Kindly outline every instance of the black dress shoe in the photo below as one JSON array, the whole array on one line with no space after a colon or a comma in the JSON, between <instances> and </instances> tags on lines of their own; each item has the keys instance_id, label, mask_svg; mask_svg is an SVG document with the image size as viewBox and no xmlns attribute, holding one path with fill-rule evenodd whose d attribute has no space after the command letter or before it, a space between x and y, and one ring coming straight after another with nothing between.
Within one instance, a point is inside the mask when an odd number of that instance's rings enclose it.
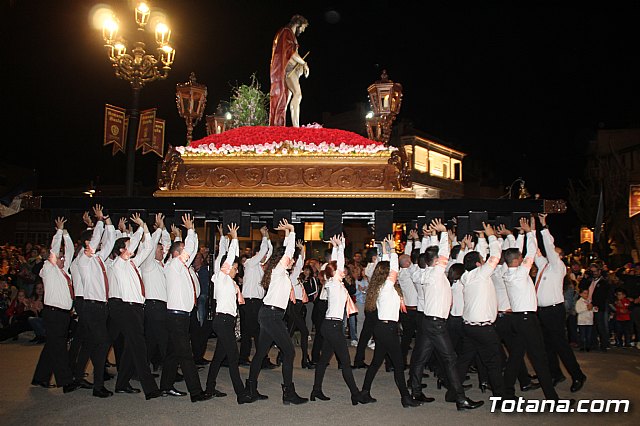
<instances>
[{"instance_id":1,"label":"black dress shoe","mask_svg":"<svg viewBox=\"0 0 640 426\"><path fill-rule=\"evenodd\" d=\"M582 376L584 377L582 379L574 380L570 388L571 393L572 392L576 392L580 390L584 385L585 380L586 382L586 376Z\"/></svg>"},{"instance_id":2,"label":"black dress shoe","mask_svg":"<svg viewBox=\"0 0 640 426\"><path fill-rule=\"evenodd\" d=\"M50 388L54 388L57 386L47 381L35 381L35 380L30 383L34 386L38 386L49 389Z\"/></svg>"},{"instance_id":3,"label":"black dress shoe","mask_svg":"<svg viewBox=\"0 0 640 426\"><path fill-rule=\"evenodd\" d=\"M369 365L364 362L360 362L358 363L354 363L354 366L353 364L352 369L358 369L367 368L368 366Z\"/></svg>"},{"instance_id":4,"label":"black dress shoe","mask_svg":"<svg viewBox=\"0 0 640 426\"><path fill-rule=\"evenodd\" d=\"M177 397L186 396L187 394L188 393L184 392L178 390L174 388L170 388L170 389L162 391L162 396L173 396Z\"/></svg>"},{"instance_id":5,"label":"black dress shoe","mask_svg":"<svg viewBox=\"0 0 640 426\"><path fill-rule=\"evenodd\" d=\"M558 384L565 381L566 379L566 377L564 376L560 376L552 379L552 384L554 387Z\"/></svg>"},{"instance_id":6,"label":"black dress shoe","mask_svg":"<svg viewBox=\"0 0 640 426\"><path fill-rule=\"evenodd\" d=\"M428 397L422 392L418 393L420 394L413 394L413 399L417 401L425 403L429 403L435 401L435 398L429 397Z\"/></svg>"},{"instance_id":7,"label":"black dress shoe","mask_svg":"<svg viewBox=\"0 0 640 426\"><path fill-rule=\"evenodd\" d=\"M103 388L93 390L93 396L96 397L103 398L107 398L113 395L113 392L112 392L108 390L104 387L101 387Z\"/></svg>"},{"instance_id":8,"label":"black dress shoe","mask_svg":"<svg viewBox=\"0 0 640 426\"><path fill-rule=\"evenodd\" d=\"M68 393L72 392L76 390L80 387L78 383L73 382L69 384L63 386L63 393Z\"/></svg>"},{"instance_id":9,"label":"black dress shoe","mask_svg":"<svg viewBox=\"0 0 640 426\"><path fill-rule=\"evenodd\" d=\"M218 390L214 388L212 391L206 391L204 392L212 398L226 397L227 395L227 394Z\"/></svg>"},{"instance_id":10,"label":"black dress shoe","mask_svg":"<svg viewBox=\"0 0 640 426\"><path fill-rule=\"evenodd\" d=\"M76 382L80 388L87 389L93 389L93 384L89 382L85 379L80 379L82 380L76 380Z\"/></svg>"},{"instance_id":11,"label":"black dress shoe","mask_svg":"<svg viewBox=\"0 0 640 426\"><path fill-rule=\"evenodd\" d=\"M212 361L207 360L203 358L200 359L195 361L195 364L198 366L203 366L207 365Z\"/></svg>"},{"instance_id":12,"label":"black dress shoe","mask_svg":"<svg viewBox=\"0 0 640 426\"><path fill-rule=\"evenodd\" d=\"M417 407L422 405L422 402L416 400L412 397L409 394L408 396L404 396L401 398L401 402L402 406L406 408L409 407Z\"/></svg>"},{"instance_id":13,"label":"black dress shoe","mask_svg":"<svg viewBox=\"0 0 640 426\"><path fill-rule=\"evenodd\" d=\"M360 393L360 397L361 403L365 404L369 403L373 403L377 402L377 399L376 399L372 397L371 398L370 391L368 391L362 390Z\"/></svg>"},{"instance_id":14,"label":"black dress shoe","mask_svg":"<svg viewBox=\"0 0 640 426\"><path fill-rule=\"evenodd\" d=\"M312 390L311 394L310 395L310 401L314 401L317 399L316 398L323 401L327 401L331 398L323 394L322 390Z\"/></svg>"},{"instance_id":15,"label":"black dress shoe","mask_svg":"<svg viewBox=\"0 0 640 426\"><path fill-rule=\"evenodd\" d=\"M264 360L261 367L263 369L274 369L278 367L279 366L273 363L268 359Z\"/></svg>"},{"instance_id":16,"label":"black dress shoe","mask_svg":"<svg viewBox=\"0 0 640 426\"><path fill-rule=\"evenodd\" d=\"M151 393L145 395L145 399L148 400L157 398L162 396L163 395L162 391L158 390L157 390L150 392ZM137 391L140 392L140 390ZM116 393L118 392L117 390Z\"/></svg>"},{"instance_id":17,"label":"black dress shoe","mask_svg":"<svg viewBox=\"0 0 640 426\"><path fill-rule=\"evenodd\" d=\"M138 388L134 388L130 385L127 385L129 386L123 388L117 389L115 389L115 393L126 393L130 394L139 393L142 391Z\"/></svg>"},{"instance_id":18,"label":"black dress shoe","mask_svg":"<svg viewBox=\"0 0 640 426\"><path fill-rule=\"evenodd\" d=\"M468 398L463 399L465 400L456 401L456 407L458 411L460 411L468 409L475 409L483 405L485 401L474 401Z\"/></svg>"},{"instance_id":19,"label":"black dress shoe","mask_svg":"<svg viewBox=\"0 0 640 426\"><path fill-rule=\"evenodd\" d=\"M204 392L199 394L191 396L191 402L196 403L194 402L199 402L208 400L212 398L213 396L214 395Z\"/></svg>"},{"instance_id":20,"label":"black dress shoe","mask_svg":"<svg viewBox=\"0 0 640 426\"><path fill-rule=\"evenodd\" d=\"M520 390L523 392L525 392L537 389L541 387L540 383L531 381L528 385L526 385L520 386Z\"/></svg>"}]
</instances>

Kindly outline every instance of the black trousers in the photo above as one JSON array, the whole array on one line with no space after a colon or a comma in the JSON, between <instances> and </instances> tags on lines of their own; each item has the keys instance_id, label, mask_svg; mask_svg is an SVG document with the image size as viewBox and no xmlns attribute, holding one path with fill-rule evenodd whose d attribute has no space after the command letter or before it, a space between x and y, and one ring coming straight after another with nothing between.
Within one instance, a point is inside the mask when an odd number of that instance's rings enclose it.
<instances>
[{"instance_id":1,"label":"black trousers","mask_svg":"<svg viewBox=\"0 0 640 426\"><path fill-rule=\"evenodd\" d=\"M115 359L115 364L118 368L121 365L122 357L124 350L124 338L118 321L114 319L114 317L112 313L114 308L117 310L123 302L118 298L108 298L109 316L107 324L109 339L113 348Z\"/></svg>"},{"instance_id":2,"label":"black trousers","mask_svg":"<svg viewBox=\"0 0 640 426\"><path fill-rule=\"evenodd\" d=\"M74 377L79 380L83 377L89 358L93 365L93 383L94 389L101 389L104 385L104 369L110 344L109 336L107 326L109 311L107 304L85 300L83 304L82 317L81 321L85 330L86 334L82 341L79 355L74 366Z\"/></svg>"},{"instance_id":3,"label":"black trousers","mask_svg":"<svg viewBox=\"0 0 640 426\"><path fill-rule=\"evenodd\" d=\"M599 346L602 351L610 347L610 343L609 341L610 337L609 326L608 328L609 314L608 309L601 309L597 312L594 312L594 324L596 333L593 333L592 338L595 344L596 335L599 342Z\"/></svg>"},{"instance_id":4,"label":"black trousers","mask_svg":"<svg viewBox=\"0 0 640 426\"><path fill-rule=\"evenodd\" d=\"M424 367L434 351L442 365L442 373L446 375L449 386L456 395L456 400L463 400L465 396L461 380L456 369L457 355L449 336L445 319L429 316L422 315L419 320L422 331L422 338L416 341L416 345L414 349L415 357L412 356L412 363L410 367L410 380L413 394L419 394L422 390L421 384Z\"/></svg>"},{"instance_id":5,"label":"black trousers","mask_svg":"<svg viewBox=\"0 0 640 426\"><path fill-rule=\"evenodd\" d=\"M321 350L323 346L322 325L325 317L328 306L327 300L322 300L318 298L315 300L312 314L312 318L315 330L315 334L312 349L311 357L311 361L316 363L319 361L320 357Z\"/></svg>"},{"instance_id":6,"label":"black trousers","mask_svg":"<svg viewBox=\"0 0 640 426\"><path fill-rule=\"evenodd\" d=\"M489 382L491 386L493 395L503 397L505 393L504 383L502 373L502 365L500 351L500 340L493 325L477 326L463 324L463 340L461 353L457 363L458 377L462 379L467 373L469 367L476 357L479 358L480 362L486 367Z\"/></svg>"},{"instance_id":7,"label":"black trousers","mask_svg":"<svg viewBox=\"0 0 640 426\"><path fill-rule=\"evenodd\" d=\"M289 302L287 314L288 318L288 325L290 336L292 336L296 330L300 331L301 336L300 343L302 354L302 359L304 360L308 358L308 339L309 333L303 313L304 309L304 305L301 300L297 300L295 304Z\"/></svg>"},{"instance_id":8,"label":"black trousers","mask_svg":"<svg viewBox=\"0 0 640 426\"><path fill-rule=\"evenodd\" d=\"M166 321L167 313L166 302L159 300L147 299L145 303L144 316L144 328L147 351L148 363L162 364L167 355L168 337L167 323Z\"/></svg>"},{"instance_id":9,"label":"black trousers","mask_svg":"<svg viewBox=\"0 0 640 426\"><path fill-rule=\"evenodd\" d=\"M499 337L504 346L510 354L512 352L516 334L515 336L513 321L513 315L510 313L499 313L494 324ZM526 364L523 362L517 377L520 386L526 386L531 383L531 379L529 376ZM503 348L501 346L501 361L503 366L506 366L508 361L508 357Z\"/></svg>"},{"instance_id":10,"label":"black trousers","mask_svg":"<svg viewBox=\"0 0 640 426\"><path fill-rule=\"evenodd\" d=\"M191 396L196 396L203 392L199 377L197 368L195 364L191 350L189 332L190 318L188 314L180 315L166 311L166 321L168 333L168 338L167 355L163 364L160 386L161 390L168 390L172 388L174 384L178 365L180 365L189 392Z\"/></svg>"},{"instance_id":11,"label":"black trousers","mask_svg":"<svg viewBox=\"0 0 640 426\"><path fill-rule=\"evenodd\" d=\"M407 360L409 348L412 340L415 336L418 325L420 318L418 314L417 310L413 309L414 310L409 310L405 313L400 313L400 322L402 326L401 349L404 362L405 366L407 364Z\"/></svg>"},{"instance_id":12,"label":"black trousers","mask_svg":"<svg viewBox=\"0 0 640 426\"><path fill-rule=\"evenodd\" d=\"M262 304L262 299L254 298L245 299L245 304L240 306L241 341L239 357L241 361L245 362L249 360L252 344L253 341L257 351L258 340L260 328L258 321L258 313Z\"/></svg>"},{"instance_id":13,"label":"black trousers","mask_svg":"<svg viewBox=\"0 0 640 426\"><path fill-rule=\"evenodd\" d=\"M33 377L33 381L42 382L49 382L52 374L54 375L57 386L61 387L72 383L73 379L68 357L67 340L70 318L70 313L53 307L45 306L41 312L47 332L47 338L39 358Z\"/></svg>"},{"instance_id":14,"label":"black trousers","mask_svg":"<svg viewBox=\"0 0 640 426\"><path fill-rule=\"evenodd\" d=\"M88 362L89 356L85 356L84 360L79 360L80 353L83 342L86 339L87 333L86 327L84 321L84 313L83 311L84 301L83 297L77 296L73 302L73 307L77 315L77 326L72 336L68 351L69 355L70 365L75 378L79 379L83 378L84 371L82 371L82 375L79 376L75 374L75 367L78 363L78 361L84 365Z\"/></svg>"},{"instance_id":15,"label":"black trousers","mask_svg":"<svg viewBox=\"0 0 640 426\"><path fill-rule=\"evenodd\" d=\"M293 373L293 363L295 355L295 351L286 325L284 321L284 310L272 310L268 305L263 305L260 310L258 319L260 326L260 331L258 344L258 348L251 363L249 379L256 382L262 366L262 361L265 357L270 349L273 342L277 345L280 350L282 357L282 368L283 384L287 386L291 385Z\"/></svg>"},{"instance_id":16,"label":"black trousers","mask_svg":"<svg viewBox=\"0 0 640 426\"><path fill-rule=\"evenodd\" d=\"M115 303L109 302L110 318L113 320L114 334L122 334L124 339L124 349L118 367L118 372L115 389L123 389L130 385L130 381L135 371L145 394L146 395L159 390L150 370L146 350L146 344L144 336L144 308L142 304L137 304L114 300Z\"/></svg>"},{"instance_id":17,"label":"black trousers","mask_svg":"<svg viewBox=\"0 0 640 426\"><path fill-rule=\"evenodd\" d=\"M325 373L334 352L335 353L339 363L342 367L342 376L352 395L356 395L359 391L352 373L350 356L342 328L342 321L330 320L325 319L322 325L322 332L324 337L324 341L320 359L315 370L315 376L313 390L322 390L322 385Z\"/></svg>"},{"instance_id":18,"label":"black trousers","mask_svg":"<svg viewBox=\"0 0 640 426\"><path fill-rule=\"evenodd\" d=\"M574 353L568 342L566 334L566 310L563 303L554 306L538 308L538 316L543 336L551 377L559 377L563 376L558 359L561 361L573 380L578 380L583 379L584 375L578 363Z\"/></svg>"},{"instance_id":19,"label":"black trousers","mask_svg":"<svg viewBox=\"0 0 640 426\"><path fill-rule=\"evenodd\" d=\"M354 358L354 364L359 364L364 363L365 359L365 351L367 347L368 341L372 338L373 334L373 330L377 322L377 311L364 311L364 321L360 336L358 340L358 344L356 350Z\"/></svg>"},{"instance_id":20,"label":"black trousers","mask_svg":"<svg viewBox=\"0 0 640 426\"><path fill-rule=\"evenodd\" d=\"M239 353L235 335L235 329L236 317L226 314L217 314L213 321L213 329L217 336L217 341L215 351L209 369L206 385L207 392L211 392L215 389L217 377L223 360L227 357L229 373L235 393L239 395L244 389L239 370Z\"/></svg>"},{"instance_id":21,"label":"black trousers","mask_svg":"<svg viewBox=\"0 0 640 426\"><path fill-rule=\"evenodd\" d=\"M462 347L463 335L463 321L462 316L454 316L450 315L447 319L447 327L450 339L455 351L459 355L461 351Z\"/></svg>"},{"instance_id":22,"label":"black trousers","mask_svg":"<svg viewBox=\"0 0 640 426\"><path fill-rule=\"evenodd\" d=\"M406 385L404 373L404 366L398 333L398 326L397 322L393 322L377 321L373 329L373 333L376 343L372 362L367 370L362 388L365 391L370 391L372 383L378 370L382 364L386 355L389 355L392 364L394 368L394 380L402 397L410 395Z\"/></svg>"},{"instance_id":23,"label":"black trousers","mask_svg":"<svg viewBox=\"0 0 640 426\"><path fill-rule=\"evenodd\" d=\"M512 349L504 373L504 381L507 397L513 398L515 394L514 384L516 379L524 361L525 352L528 355L542 388L546 399L552 399L556 400L559 398L553 386L542 334L538 318L535 313L521 312L512 313L515 333L515 337Z\"/></svg>"}]
</instances>

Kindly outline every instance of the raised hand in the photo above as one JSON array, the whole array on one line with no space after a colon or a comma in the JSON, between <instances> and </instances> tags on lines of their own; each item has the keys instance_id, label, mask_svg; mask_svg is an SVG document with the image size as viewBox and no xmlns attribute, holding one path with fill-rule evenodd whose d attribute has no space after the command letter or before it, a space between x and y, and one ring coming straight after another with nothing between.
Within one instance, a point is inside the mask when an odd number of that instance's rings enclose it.
<instances>
[{"instance_id":1,"label":"raised hand","mask_svg":"<svg viewBox=\"0 0 640 426\"><path fill-rule=\"evenodd\" d=\"M539 219L541 224L543 227L547 226L546 220L547 216L547 214L545 213L539 213L538 216Z\"/></svg>"},{"instance_id":2,"label":"raised hand","mask_svg":"<svg viewBox=\"0 0 640 426\"><path fill-rule=\"evenodd\" d=\"M495 234L495 232L492 226L483 222L482 225L484 229L484 235L485 233L487 237L494 236Z\"/></svg>"},{"instance_id":3,"label":"raised hand","mask_svg":"<svg viewBox=\"0 0 640 426\"><path fill-rule=\"evenodd\" d=\"M433 219L431 223L431 228L437 232L446 232L447 230L445 225L443 224L441 219L437 218L435 219Z\"/></svg>"},{"instance_id":4,"label":"raised hand","mask_svg":"<svg viewBox=\"0 0 640 426\"><path fill-rule=\"evenodd\" d=\"M136 225L142 226L144 225L144 221L141 218L140 214L138 213L133 213L130 219L131 219L132 222L138 224Z\"/></svg>"},{"instance_id":5,"label":"raised hand","mask_svg":"<svg viewBox=\"0 0 640 426\"><path fill-rule=\"evenodd\" d=\"M220 237L222 238L224 237L224 233L223 226L222 224L218 224L217 227Z\"/></svg>"},{"instance_id":6,"label":"raised hand","mask_svg":"<svg viewBox=\"0 0 640 426\"><path fill-rule=\"evenodd\" d=\"M424 224L422 228L423 237L428 237L429 235L429 228L427 224Z\"/></svg>"},{"instance_id":7,"label":"raised hand","mask_svg":"<svg viewBox=\"0 0 640 426\"><path fill-rule=\"evenodd\" d=\"M64 226L67 221L64 217L58 217L55 221L56 229L61 230L65 229L64 228Z\"/></svg>"},{"instance_id":8,"label":"raised hand","mask_svg":"<svg viewBox=\"0 0 640 426\"><path fill-rule=\"evenodd\" d=\"M408 238L412 240L417 240L419 237L416 229L412 229L409 233Z\"/></svg>"},{"instance_id":9,"label":"raised hand","mask_svg":"<svg viewBox=\"0 0 640 426\"><path fill-rule=\"evenodd\" d=\"M234 223L232 223L228 225L230 239L237 239L237 232L239 228L239 226Z\"/></svg>"},{"instance_id":10,"label":"raised hand","mask_svg":"<svg viewBox=\"0 0 640 426\"><path fill-rule=\"evenodd\" d=\"M499 234L499 235L506 236L511 235L512 233L509 229L508 230L504 224L502 224L498 226L497 230Z\"/></svg>"},{"instance_id":11,"label":"raised hand","mask_svg":"<svg viewBox=\"0 0 640 426\"><path fill-rule=\"evenodd\" d=\"M162 230L165 229L164 219L164 215L161 213L157 213L155 216L155 227Z\"/></svg>"},{"instance_id":12,"label":"raised hand","mask_svg":"<svg viewBox=\"0 0 640 426\"><path fill-rule=\"evenodd\" d=\"M519 222L520 224L520 228L526 233L530 232L532 229L530 225L528 220L525 218L520 218Z\"/></svg>"},{"instance_id":13,"label":"raised hand","mask_svg":"<svg viewBox=\"0 0 640 426\"><path fill-rule=\"evenodd\" d=\"M269 231L267 226L262 226L260 229L261 234L263 238L268 237Z\"/></svg>"},{"instance_id":14,"label":"raised hand","mask_svg":"<svg viewBox=\"0 0 640 426\"><path fill-rule=\"evenodd\" d=\"M83 217L83 221L87 226L88 228L92 228L94 225L89 215L89 212L87 211L83 213L82 219Z\"/></svg>"},{"instance_id":15,"label":"raised hand","mask_svg":"<svg viewBox=\"0 0 640 426\"><path fill-rule=\"evenodd\" d=\"M175 237L180 238L181 238L182 234L181 230L173 224L171 226L171 230Z\"/></svg>"},{"instance_id":16,"label":"raised hand","mask_svg":"<svg viewBox=\"0 0 640 426\"><path fill-rule=\"evenodd\" d=\"M121 217L119 220L118 225L118 230L119 230L123 233L125 233L127 230L126 226L127 220L125 217Z\"/></svg>"},{"instance_id":17,"label":"raised hand","mask_svg":"<svg viewBox=\"0 0 640 426\"><path fill-rule=\"evenodd\" d=\"M194 221L191 215L189 214L184 214L182 217L183 225L187 230L192 229L194 229Z\"/></svg>"},{"instance_id":18,"label":"raised hand","mask_svg":"<svg viewBox=\"0 0 640 426\"><path fill-rule=\"evenodd\" d=\"M103 212L103 208L100 204L96 204L93 208L94 215L95 215L97 220L103 220L104 217Z\"/></svg>"},{"instance_id":19,"label":"raised hand","mask_svg":"<svg viewBox=\"0 0 640 426\"><path fill-rule=\"evenodd\" d=\"M302 251L303 249L304 251L304 247L303 240L297 240L296 247Z\"/></svg>"}]
</instances>

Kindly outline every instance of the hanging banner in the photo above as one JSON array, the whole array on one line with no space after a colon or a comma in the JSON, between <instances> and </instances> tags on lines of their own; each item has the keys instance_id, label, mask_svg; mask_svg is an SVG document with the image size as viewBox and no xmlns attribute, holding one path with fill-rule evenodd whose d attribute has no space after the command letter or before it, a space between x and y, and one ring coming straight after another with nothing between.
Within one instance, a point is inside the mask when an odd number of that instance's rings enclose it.
<instances>
[{"instance_id":1,"label":"hanging banner","mask_svg":"<svg viewBox=\"0 0 640 426\"><path fill-rule=\"evenodd\" d=\"M150 152L152 152L163 158L164 145L165 125L165 120L163 119L156 118L154 125L153 140L151 145L145 144L143 148L143 154Z\"/></svg>"},{"instance_id":2,"label":"hanging banner","mask_svg":"<svg viewBox=\"0 0 640 426\"><path fill-rule=\"evenodd\" d=\"M630 218L634 216L640 212L640 184L631 184L629 192L629 216Z\"/></svg>"},{"instance_id":3,"label":"hanging banner","mask_svg":"<svg viewBox=\"0 0 640 426\"><path fill-rule=\"evenodd\" d=\"M106 146L110 144L116 144L123 147L126 136L125 126L126 110L116 106L105 104L104 127L104 141L103 145Z\"/></svg>"},{"instance_id":4,"label":"hanging banner","mask_svg":"<svg viewBox=\"0 0 640 426\"><path fill-rule=\"evenodd\" d=\"M139 122L137 138L136 143L136 150L142 148L146 145L152 145L153 141L154 123L155 123L156 109L152 109L146 110L140 113L140 118Z\"/></svg>"},{"instance_id":5,"label":"hanging banner","mask_svg":"<svg viewBox=\"0 0 640 426\"><path fill-rule=\"evenodd\" d=\"M126 135L128 130L129 116L125 117L124 124L123 137L121 141L118 141L114 140L113 145L112 152L112 156L114 156L119 152L125 153L126 139Z\"/></svg>"},{"instance_id":6,"label":"hanging banner","mask_svg":"<svg viewBox=\"0 0 640 426\"><path fill-rule=\"evenodd\" d=\"M580 232L580 244L587 242L591 244L593 244L594 234L593 232L590 228L586 227L581 227Z\"/></svg>"}]
</instances>

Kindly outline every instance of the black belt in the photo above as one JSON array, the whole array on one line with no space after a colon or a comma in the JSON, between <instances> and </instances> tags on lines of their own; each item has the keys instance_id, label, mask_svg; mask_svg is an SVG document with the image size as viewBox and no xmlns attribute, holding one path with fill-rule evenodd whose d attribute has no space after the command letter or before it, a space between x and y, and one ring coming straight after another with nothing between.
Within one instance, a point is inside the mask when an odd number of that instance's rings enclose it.
<instances>
[{"instance_id":1,"label":"black belt","mask_svg":"<svg viewBox=\"0 0 640 426\"><path fill-rule=\"evenodd\" d=\"M88 299L84 299L85 302L93 304L106 305L107 302L103 301L100 301Z\"/></svg>"},{"instance_id":2,"label":"black belt","mask_svg":"<svg viewBox=\"0 0 640 426\"><path fill-rule=\"evenodd\" d=\"M124 302L122 303L132 306L138 306L143 307L144 305L143 303L133 302L122 301Z\"/></svg>"},{"instance_id":3,"label":"black belt","mask_svg":"<svg viewBox=\"0 0 640 426\"><path fill-rule=\"evenodd\" d=\"M521 315L525 316L530 315L534 315L538 312L534 311L523 311L521 312L513 312L514 315Z\"/></svg>"},{"instance_id":4,"label":"black belt","mask_svg":"<svg viewBox=\"0 0 640 426\"><path fill-rule=\"evenodd\" d=\"M185 316L189 317L190 316L190 312L183 311L179 310L167 310L167 313L181 316Z\"/></svg>"},{"instance_id":5,"label":"black belt","mask_svg":"<svg viewBox=\"0 0 640 426\"><path fill-rule=\"evenodd\" d=\"M153 299L146 299L145 301L145 305L147 303L155 304L157 303L166 304L166 302L161 300Z\"/></svg>"},{"instance_id":6,"label":"black belt","mask_svg":"<svg viewBox=\"0 0 640 426\"><path fill-rule=\"evenodd\" d=\"M417 306L405 306L407 310L411 310L412 311L417 310Z\"/></svg>"},{"instance_id":7,"label":"black belt","mask_svg":"<svg viewBox=\"0 0 640 426\"><path fill-rule=\"evenodd\" d=\"M235 316L230 314L224 313L216 313L216 316L224 316L234 319L237 317Z\"/></svg>"},{"instance_id":8,"label":"black belt","mask_svg":"<svg viewBox=\"0 0 640 426\"><path fill-rule=\"evenodd\" d=\"M552 305L546 306L539 306L538 309L545 309L555 307L563 304L565 302L560 302Z\"/></svg>"},{"instance_id":9,"label":"black belt","mask_svg":"<svg viewBox=\"0 0 640 426\"><path fill-rule=\"evenodd\" d=\"M498 312L498 317L502 318L504 317L512 314L512 312Z\"/></svg>"},{"instance_id":10,"label":"black belt","mask_svg":"<svg viewBox=\"0 0 640 426\"><path fill-rule=\"evenodd\" d=\"M334 318L325 318L325 321L337 321L341 322L343 321L342 319Z\"/></svg>"},{"instance_id":11,"label":"black belt","mask_svg":"<svg viewBox=\"0 0 640 426\"><path fill-rule=\"evenodd\" d=\"M484 327L493 325L493 322L489 321L481 322L466 322L465 320L464 325L476 327Z\"/></svg>"},{"instance_id":12,"label":"black belt","mask_svg":"<svg viewBox=\"0 0 640 426\"><path fill-rule=\"evenodd\" d=\"M263 299L259 298L244 298L245 302L246 301L261 300L260 301Z\"/></svg>"},{"instance_id":13,"label":"black belt","mask_svg":"<svg viewBox=\"0 0 640 426\"><path fill-rule=\"evenodd\" d=\"M47 309L52 311L56 311L63 312L68 314L70 311L70 309L64 309L57 307L48 305L44 305L44 309Z\"/></svg>"},{"instance_id":14,"label":"black belt","mask_svg":"<svg viewBox=\"0 0 640 426\"><path fill-rule=\"evenodd\" d=\"M108 299L108 302L122 302L122 299L120 298L112 297Z\"/></svg>"},{"instance_id":15,"label":"black belt","mask_svg":"<svg viewBox=\"0 0 640 426\"><path fill-rule=\"evenodd\" d=\"M271 310L280 312L284 313L285 311L284 309L271 305L264 305L266 308Z\"/></svg>"},{"instance_id":16,"label":"black belt","mask_svg":"<svg viewBox=\"0 0 640 426\"><path fill-rule=\"evenodd\" d=\"M83 296L75 295L74 300L84 300L84 297Z\"/></svg>"},{"instance_id":17,"label":"black belt","mask_svg":"<svg viewBox=\"0 0 640 426\"><path fill-rule=\"evenodd\" d=\"M426 319L434 321L445 321L445 319L440 317L432 316L425 316Z\"/></svg>"},{"instance_id":18,"label":"black belt","mask_svg":"<svg viewBox=\"0 0 640 426\"><path fill-rule=\"evenodd\" d=\"M387 324L397 324L397 321L391 320L378 320L381 322Z\"/></svg>"}]
</instances>

